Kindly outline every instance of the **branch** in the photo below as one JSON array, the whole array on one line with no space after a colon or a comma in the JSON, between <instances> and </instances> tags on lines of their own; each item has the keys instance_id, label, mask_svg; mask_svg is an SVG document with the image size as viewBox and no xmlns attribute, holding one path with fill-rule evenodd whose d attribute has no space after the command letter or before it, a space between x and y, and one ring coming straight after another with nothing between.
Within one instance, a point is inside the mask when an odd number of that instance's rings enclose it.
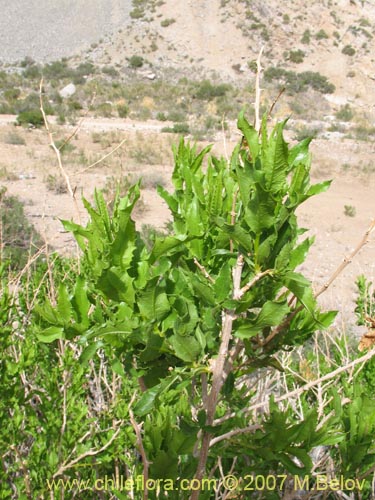
<instances>
[{"instance_id":1,"label":"branch","mask_svg":"<svg viewBox=\"0 0 375 500\"><path fill-rule=\"evenodd\" d=\"M74 192L71 186L70 180L63 166L62 161L60 150L57 147L53 138L53 135L51 130L49 124L46 114L44 110L43 99L43 77L40 82L40 88L39 92L40 98L40 110L42 114L45 126L50 142L50 147L54 150L57 160L59 169L61 173L64 178L68 191L70 195L73 200L77 213L79 222L80 222L80 215L77 203Z\"/></svg>"},{"instance_id":2,"label":"branch","mask_svg":"<svg viewBox=\"0 0 375 500\"><path fill-rule=\"evenodd\" d=\"M336 377L339 374L349 370L360 363L364 363L370 359L375 355L375 349L372 349L371 351L357 359L327 374L317 379L306 384L299 388L287 393L282 396L275 398L275 404L285 400L290 399L303 393L309 390L315 386L321 384L321 383ZM265 407L268 403L268 401L264 401L264 402L256 404L247 408L246 413L256 409Z\"/></svg>"},{"instance_id":3,"label":"branch","mask_svg":"<svg viewBox=\"0 0 375 500\"><path fill-rule=\"evenodd\" d=\"M260 97L261 93L260 84L260 77L262 69L261 64L261 58L264 48L263 46L260 50L257 60L256 86L255 107L255 130L259 132L260 130L261 125L260 114Z\"/></svg>"},{"instance_id":4,"label":"branch","mask_svg":"<svg viewBox=\"0 0 375 500\"><path fill-rule=\"evenodd\" d=\"M122 140L115 148L105 155L98 160L93 163L80 171L72 175L79 175L83 173L97 165L113 154L116 151L120 148L121 148L124 143L125 143L127 139L126 138Z\"/></svg>"},{"instance_id":5,"label":"branch","mask_svg":"<svg viewBox=\"0 0 375 500\"><path fill-rule=\"evenodd\" d=\"M147 484L148 480L148 471L150 462L148 461L144 447L141 432L141 425L138 424L135 419L134 414L129 406L129 413L130 421L132 425L136 435L137 446L142 459L143 469L144 484L148 485ZM148 489L146 485L143 495L143 500L148 500ZM129 405L131 406L135 398L135 392Z\"/></svg>"},{"instance_id":6,"label":"branch","mask_svg":"<svg viewBox=\"0 0 375 500\"><path fill-rule=\"evenodd\" d=\"M262 429L262 426L259 424L249 425L247 428L235 429L224 434L220 436L218 436L212 439L209 446L211 447L220 442L224 440L229 439L234 436L242 434L247 433L253 432L257 430Z\"/></svg>"},{"instance_id":7,"label":"branch","mask_svg":"<svg viewBox=\"0 0 375 500\"><path fill-rule=\"evenodd\" d=\"M195 264L200 270L203 274L211 283L215 283L215 281L209 274L206 270L204 266L200 264L196 258L194 258L194 262Z\"/></svg>"},{"instance_id":8,"label":"branch","mask_svg":"<svg viewBox=\"0 0 375 500\"><path fill-rule=\"evenodd\" d=\"M352 260L357 254L369 241L369 237L372 232L375 228L375 218L366 231L363 237L357 246L349 256L350 257L345 257L340 265L334 272L329 279L317 293L315 293L315 298L316 298L327 290L329 287L339 275L351 262Z\"/></svg>"},{"instance_id":9,"label":"branch","mask_svg":"<svg viewBox=\"0 0 375 500\"><path fill-rule=\"evenodd\" d=\"M53 480L58 476L63 474L67 470L76 464L83 459L89 456L94 456L99 454L107 449L113 442L121 431L121 425L115 432L107 443L97 450L89 450L71 461L60 466L58 470L52 477Z\"/></svg>"}]
</instances>

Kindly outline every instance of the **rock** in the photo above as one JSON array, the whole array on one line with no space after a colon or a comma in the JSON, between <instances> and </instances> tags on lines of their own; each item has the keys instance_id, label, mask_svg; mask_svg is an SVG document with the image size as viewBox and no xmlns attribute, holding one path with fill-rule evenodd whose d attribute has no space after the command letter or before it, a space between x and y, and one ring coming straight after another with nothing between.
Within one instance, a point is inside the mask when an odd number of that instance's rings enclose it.
<instances>
[{"instance_id":1,"label":"rock","mask_svg":"<svg viewBox=\"0 0 375 500\"><path fill-rule=\"evenodd\" d=\"M69 84L59 91L59 95L63 98L68 98L75 94L76 90L76 86L72 83Z\"/></svg>"}]
</instances>

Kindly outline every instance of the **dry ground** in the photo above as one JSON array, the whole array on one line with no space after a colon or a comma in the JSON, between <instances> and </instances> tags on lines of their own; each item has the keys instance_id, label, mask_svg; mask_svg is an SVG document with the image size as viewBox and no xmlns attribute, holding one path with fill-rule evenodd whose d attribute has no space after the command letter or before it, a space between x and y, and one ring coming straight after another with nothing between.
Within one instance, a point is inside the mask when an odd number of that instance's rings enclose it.
<instances>
[{"instance_id":1,"label":"dry ground","mask_svg":"<svg viewBox=\"0 0 375 500\"><path fill-rule=\"evenodd\" d=\"M374 146L367 142L359 143L349 139L329 140L320 139L313 142L313 180L334 179L328 192L308 201L299 211L300 223L317 237L303 270L312 280L316 289L324 284L343 259L350 254L362 237L375 214L374 192L375 182L375 166L372 162ZM137 214L137 225L149 224L162 228L169 216L168 210L154 189L159 182L170 188L170 178L173 166L171 144L178 140L177 136L160 133L158 122L134 123L127 121L87 119L72 141L74 149L63 156L64 165L79 199L83 195L91 200L95 188L107 187L113 194L113 180L130 175L134 178L143 176L145 187L142 192L142 202ZM8 123L11 117L0 119L0 185L6 185L9 194L17 195L24 202L26 214L52 247L63 253L73 252L74 244L70 234L64 232L59 219L79 219L69 194L55 192L61 185L56 159L48 143L48 138L44 130L25 130ZM322 297L322 303L326 306L337 308L343 313L341 319L349 318L353 324L353 300L355 296L355 277L364 272L372 280L375 276L375 233L369 242ZM230 152L237 139L234 123L225 140L219 133L213 150L218 154ZM59 139L69 136L73 129L68 127L58 127L54 138ZM94 167L87 169L89 165L106 155L124 141L123 145L111 155ZM23 140L25 144L9 144L14 134ZM80 218L85 221L85 213L80 202Z\"/></svg>"}]
</instances>

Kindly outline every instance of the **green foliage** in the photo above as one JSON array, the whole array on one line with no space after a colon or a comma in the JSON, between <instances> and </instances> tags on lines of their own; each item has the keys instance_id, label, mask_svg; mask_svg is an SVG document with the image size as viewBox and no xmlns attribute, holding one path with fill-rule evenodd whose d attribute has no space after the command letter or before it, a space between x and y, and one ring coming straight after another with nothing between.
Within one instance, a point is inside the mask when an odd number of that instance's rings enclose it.
<instances>
[{"instance_id":1,"label":"green foliage","mask_svg":"<svg viewBox=\"0 0 375 500\"><path fill-rule=\"evenodd\" d=\"M289 61L293 62L298 64L304 62L305 52L299 49L296 50L291 50L289 53L288 57Z\"/></svg>"},{"instance_id":2,"label":"green foliage","mask_svg":"<svg viewBox=\"0 0 375 500\"><path fill-rule=\"evenodd\" d=\"M0 213L1 241L0 267L4 262L9 264L12 269L22 269L30 256L34 255L42 244L41 238L33 226L27 220L22 203L15 197L6 194L6 188L2 187L0 190Z\"/></svg>"},{"instance_id":3,"label":"green foliage","mask_svg":"<svg viewBox=\"0 0 375 500\"><path fill-rule=\"evenodd\" d=\"M35 127L41 127L44 123L43 115L39 109L33 109L35 110L24 111L19 113L17 117L17 124L20 125L26 126L31 125Z\"/></svg>"},{"instance_id":4,"label":"green foliage","mask_svg":"<svg viewBox=\"0 0 375 500\"><path fill-rule=\"evenodd\" d=\"M189 134L190 130L189 125L186 123L175 123L174 122L173 127L163 127L160 132L167 133L174 133L182 135L186 135Z\"/></svg>"},{"instance_id":5,"label":"green foliage","mask_svg":"<svg viewBox=\"0 0 375 500\"><path fill-rule=\"evenodd\" d=\"M168 19L163 19L160 24L161 24L162 27L167 27L176 22L177 21L173 18L166 18Z\"/></svg>"},{"instance_id":6,"label":"green foliage","mask_svg":"<svg viewBox=\"0 0 375 500\"><path fill-rule=\"evenodd\" d=\"M356 52L354 48L350 45L346 45L342 50L342 53L349 56L354 56L354 55Z\"/></svg>"},{"instance_id":7,"label":"green foliage","mask_svg":"<svg viewBox=\"0 0 375 500\"><path fill-rule=\"evenodd\" d=\"M225 95L229 91L231 87L229 84L213 84L208 80L203 80L198 86L196 93L196 98L204 100L211 100L216 97L221 97Z\"/></svg>"},{"instance_id":8,"label":"green foliage","mask_svg":"<svg viewBox=\"0 0 375 500\"><path fill-rule=\"evenodd\" d=\"M328 81L326 77L317 72L307 71L299 73L294 73L296 72L286 70L281 67L271 67L266 69L264 75L266 81L280 80L286 87L288 94L293 95L293 94L307 91L309 87L323 94L329 93L333 93L335 89L334 85Z\"/></svg>"},{"instance_id":9,"label":"green foliage","mask_svg":"<svg viewBox=\"0 0 375 500\"><path fill-rule=\"evenodd\" d=\"M310 45L311 37L311 33L309 29L305 30L301 39L301 42L308 45L309 43Z\"/></svg>"},{"instance_id":10,"label":"green foliage","mask_svg":"<svg viewBox=\"0 0 375 500\"><path fill-rule=\"evenodd\" d=\"M354 116L353 110L352 109L349 104L345 104L345 105L340 107L340 108L336 113L335 115L338 120L344 121L346 122L351 121Z\"/></svg>"},{"instance_id":11,"label":"green foliage","mask_svg":"<svg viewBox=\"0 0 375 500\"><path fill-rule=\"evenodd\" d=\"M277 383L281 378L294 389L299 381L283 353L306 343L316 331L331 325L336 313L320 311L310 283L299 271L313 242L298 225L296 213L303 202L329 188L329 182L310 185L310 138L290 147L282 135L287 122L280 123L269 133L265 116L259 132L240 114L237 125L243 137L228 160L211 155L209 146L200 151L182 139L174 148L173 190L158 186L158 192L170 210L172 221L167 231L137 230L133 217L140 194L140 183L117 186L112 201L96 190L93 204L82 200L90 218L85 226L63 220L64 229L72 232L82 253L79 263L51 256L21 283L18 300L12 300L1 268L0 319L0 378L4 388L0 404L0 449L6 450L0 474L3 497L44 498L49 495L47 479L77 479L90 482L119 470L134 478L147 472L151 479L167 478L173 481L211 476L218 489L198 493L201 500L229 494L221 480L223 473L242 477L273 474L305 476L317 471L312 455L323 447L336 472L351 477L362 473L369 487L374 458L372 434L375 430L374 399L356 383L347 383L343 372L340 381L351 403L342 404L335 384L331 384L324 409L316 404L318 397L314 390L302 391L298 401L275 404L283 385ZM270 380L268 408L252 412L251 408L259 399L257 380L266 376ZM330 372L327 354L306 353L313 374ZM170 489L167 497L173 500L187 500L192 492ZM331 353L336 368L344 348ZM248 498L241 482L235 498ZM150 489L148 499L156 500L161 494Z\"/></svg>"},{"instance_id":12,"label":"green foliage","mask_svg":"<svg viewBox=\"0 0 375 500\"><path fill-rule=\"evenodd\" d=\"M142 56L134 55L130 57L129 62L129 66L134 69L142 67L144 63L144 60Z\"/></svg>"},{"instance_id":13,"label":"green foliage","mask_svg":"<svg viewBox=\"0 0 375 500\"><path fill-rule=\"evenodd\" d=\"M326 30L321 29L315 34L315 38L318 40L327 39L329 38L328 34L324 31Z\"/></svg>"}]
</instances>

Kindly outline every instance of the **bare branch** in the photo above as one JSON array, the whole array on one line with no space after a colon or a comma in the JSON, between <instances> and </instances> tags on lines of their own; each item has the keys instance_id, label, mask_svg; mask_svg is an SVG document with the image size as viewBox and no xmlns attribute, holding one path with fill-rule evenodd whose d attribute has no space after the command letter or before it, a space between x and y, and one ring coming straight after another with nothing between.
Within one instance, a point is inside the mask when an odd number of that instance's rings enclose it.
<instances>
[{"instance_id":1,"label":"bare branch","mask_svg":"<svg viewBox=\"0 0 375 500\"><path fill-rule=\"evenodd\" d=\"M257 60L256 86L256 90L255 101L255 130L259 132L260 130L261 123L260 116L260 98L261 94L260 83L260 77L262 69L261 64L261 58L264 48L263 46L260 50Z\"/></svg>"},{"instance_id":2,"label":"bare branch","mask_svg":"<svg viewBox=\"0 0 375 500\"><path fill-rule=\"evenodd\" d=\"M220 436L218 436L212 439L209 446L211 447L218 443L219 442L229 439L234 436L246 433L250 433L263 428L260 424L249 425L247 428L235 429L224 434Z\"/></svg>"},{"instance_id":3,"label":"bare branch","mask_svg":"<svg viewBox=\"0 0 375 500\"><path fill-rule=\"evenodd\" d=\"M60 466L59 470L51 477L54 479L63 474L67 470L85 458L89 456L95 456L106 450L113 442L117 437L121 430L121 424L124 422L119 422L120 426L115 432L112 436L107 443L100 448L96 450L91 449L71 461Z\"/></svg>"}]
</instances>

